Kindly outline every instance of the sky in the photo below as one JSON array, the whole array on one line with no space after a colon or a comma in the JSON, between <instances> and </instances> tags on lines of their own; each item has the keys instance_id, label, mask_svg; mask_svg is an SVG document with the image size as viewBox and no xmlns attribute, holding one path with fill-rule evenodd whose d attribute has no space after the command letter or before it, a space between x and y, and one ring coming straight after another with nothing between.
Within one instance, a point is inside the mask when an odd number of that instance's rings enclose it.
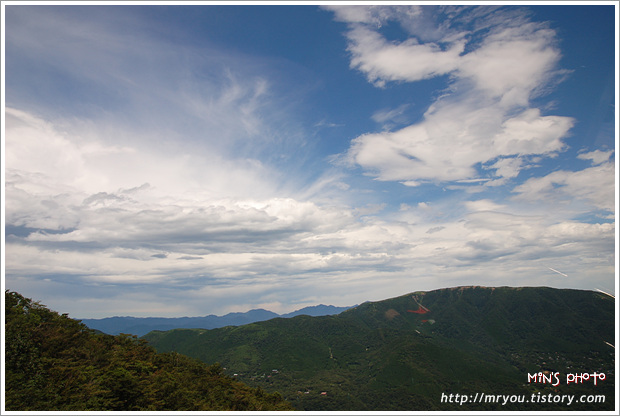
<instances>
[{"instance_id":1,"label":"sky","mask_svg":"<svg viewBox=\"0 0 620 416\"><path fill-rule=\"evenodd\" d=\"M77 319L117 316L202 316L264 308L281 314L319 303L346 306L403 295L415 291L467 285L496 286L544 286L616 292L617 129L617 2L511 5L371 3L255 5L194 3L186 5L43 4L3 2L3 289L15 291Z\"/></svg>"}]
</instances>

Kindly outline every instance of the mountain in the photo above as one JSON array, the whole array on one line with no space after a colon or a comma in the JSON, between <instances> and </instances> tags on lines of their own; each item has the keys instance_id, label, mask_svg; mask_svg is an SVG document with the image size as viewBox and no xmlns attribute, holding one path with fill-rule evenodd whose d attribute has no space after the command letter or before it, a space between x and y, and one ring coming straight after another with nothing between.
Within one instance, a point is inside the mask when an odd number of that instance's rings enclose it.
<instances>
[{"instance_id":1,"label":"mountain","mask_svg":"<svg viewBox=\"0 0 620 416\"><path fill-rule=\"evenodd\" d=\"M562 403L552 402L566 395L605 398L605 403L571 403L569 410L613 410L615 405L615 349L609 345L615 338L615 300L598 292L538 287L509 288L460 287L424 292L417 292L378 302L368 302L333 316L278 318L236 327L212 329L180 329L151 332L143 337L160 352L175 351L208 363L221 363L227 373L248 384L281 394L299 410L320 411L453 410L525 410L529 411L566 410L568 398ZM567 374L605 373L604 381L567 384ZM559 385L534 383L528 374L558 375ZM508 402L504 404L498 395L506 395ZM465 396L470 403L461 403Z\"/></svg>"},{"instance_id":2,"label":"mountain","mask_svg":"<svg viewBox=\"0 0 620 416\"><path fill-rule=\"evenodd\" d=\"M232 313L222 316L211 315L200 317L165 318L153 317L142 318L134 317L114 317L98 319L83 319L80 321L92 329L96 329L108 334L117 335L121 333L130 334L141 336L153 330L168 330L178 328L201 328L210 329L233 325L241 325L263 320L267 320L279 316L278 314L262 309L256 309L243 313Z\"/></svg>"},{"instance_id":3,"label":"mountain","mask_svg":"<svg viewBox=\"0 0 620 416\"><path fill-rule=\"evenodd\" d=\"M304 308L287 314L281 315L262 309L254 309L244 313L235 312L222 316L210 315L202 317L163 318L153 317L142 318L134 317L113 317L98 319L81 319L81 322L89 327L111 335L130 334L141 336L153 330L165 331L177 328L196 328L211 329L229 326L237 326L279 317L291 317L301 315L319 316L337 314L351 307L342 307L319 305Z\"/></svg>"},{"instance_id":4,"label":"mountain","mask_svg":"<svg viewBox=\"0 0 620 416\"><path fill-rule=\"evenodd\" d=\"M314 306L306 307L287 314L280 315L280 317L287 318L298 316L300 315L317 316L336 315L353 307L338 307L331 305L325 305L322 304Z\"/></svg>"},{"instance_id":5,"label":"mountain","mask_svg":"<svg viewBox=\"0 0 620 416\"><path fill-rule=\"evenodd\" d=\"M250 387L224 374L220 366L208 365L176 353L158 354L143 341L131 336L114 336L98 333L77 321L52 311L18 293L5 291L5 382L4 411L164 411L263 410L293 410L278 394L269 394L260 388Z\"/></svg>"}]
</instances>

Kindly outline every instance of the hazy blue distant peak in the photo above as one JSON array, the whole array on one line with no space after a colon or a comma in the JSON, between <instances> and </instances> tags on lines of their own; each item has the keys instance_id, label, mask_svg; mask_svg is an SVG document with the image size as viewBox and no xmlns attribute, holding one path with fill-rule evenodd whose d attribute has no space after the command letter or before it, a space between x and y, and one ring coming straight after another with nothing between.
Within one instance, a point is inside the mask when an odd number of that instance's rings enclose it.
<instances>
[{"instance_id":1,"label":"hazy blue distant peak","mask_svg":"<svg viewBox=\"0 0 620 416\"><path fill-rule=\"evenodd\" d=\"M337 314L350 308L323 305L306 307L290 313L281 315L264 309L255 309L245 312L233 312L222 316L210 315L199 317L164 318L160 317L117 317L119 316L99 319L81 319L83 323L89 327L113 335L117 335L121 333L126 333L141 336L153 330L168 330L180 328L197 328L212 329L227 326L237 326L267 320L278 317L290 318L299 315L321 316Z\"/></svg>"},{"instance_id":2,"label":"hazy blue distant peak","mask_svg":"<svg viewBox=\"0 0 620 416\"><path fill-rule=\"evenodd\" d=\"M312 306L303 308L290 313L281 315L283 317L291 317L299 315L321 316L324 315L333 315L338 314L343 311L355 306L343 307L338 307L331 305L327 305L319 304L321 305Z\"/></svg>"}]
</instances>

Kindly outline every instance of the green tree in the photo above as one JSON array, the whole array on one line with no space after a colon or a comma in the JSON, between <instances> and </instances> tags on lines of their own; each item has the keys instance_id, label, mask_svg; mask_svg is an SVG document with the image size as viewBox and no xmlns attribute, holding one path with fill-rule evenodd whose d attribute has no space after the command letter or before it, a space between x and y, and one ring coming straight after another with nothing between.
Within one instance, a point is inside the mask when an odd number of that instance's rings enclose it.
<instances>
[{"instance_id":1,"label":"green tree","mask_svg":"<svg viewBox=\"0 0 620 416\"><path fill-rule=\"evenodd\" d=\"M71 411L106 410L127 411L150 410L288 410L293 409L277 394L269 394L259 389L249 387L225 375L219 365L212 366L176 353L157 354L145 341L130 335L111 336L92 331L80 322L49 310L44 306L15 292L5 291L5 339L6 385L5 408L12 411Z\"/></svg>"}]
</instances>

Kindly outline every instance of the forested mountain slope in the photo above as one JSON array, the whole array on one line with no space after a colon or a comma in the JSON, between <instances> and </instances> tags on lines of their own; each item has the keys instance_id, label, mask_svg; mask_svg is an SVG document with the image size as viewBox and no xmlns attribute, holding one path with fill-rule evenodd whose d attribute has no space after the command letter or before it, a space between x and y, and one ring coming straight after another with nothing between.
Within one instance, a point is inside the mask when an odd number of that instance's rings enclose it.
<instances>
[{"instance_id":1,"label":"forested mountain slope","mask_svg":"<svg viewBox=\"0 0 620 416\"><path fill-rule=\"evenodd\" d=\"M229 374L249 384L280 392L299 409L310 410L614 410L615 349L606 342L614 343L615 302L611 297L597 292L546 288L507 288L461 287L427 292L417 292L384 301L366 303L335 316L279 318L247 325L209 330L177 330L149 333L144 338L159 351L177 351L208 363L219 362ZM476 393L491 395L521 395L529 401L502 404L492 402L459 404L442 401L442 394L468 394L473 398ZM604 403L553 403L533 402L538 394L605 395ZM576 373L595 373L606 374L604 381L566 385L566 375ZM528 374L543 372L558 373L562 383L556 386L528 382Z\"/></svg>"},{"instance_id":2,"label":"forested mountain slope","mask_svg":"<svg viewBox=\"0 0 620 416\"><path fill-rule=\"evenodd\" d=\"M6 378L5 411L92 411L113 410L122 411L145 410L291 410L290 406L277 394L270 394L259 388L251 388L225 375L218 365L211 366L176 353L157 354L146 342L131 336L112 336L95 332L79 322L52 311L15 292L5 291L5 364Z\"/></svg>"}]
</instances>

